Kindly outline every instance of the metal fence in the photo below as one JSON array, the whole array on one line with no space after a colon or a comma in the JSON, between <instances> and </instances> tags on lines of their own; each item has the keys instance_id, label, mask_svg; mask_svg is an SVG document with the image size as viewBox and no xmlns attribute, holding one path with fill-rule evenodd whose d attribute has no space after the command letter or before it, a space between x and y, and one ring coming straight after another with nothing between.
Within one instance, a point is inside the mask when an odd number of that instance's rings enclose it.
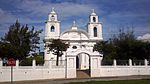
<instances>
[{"instance_id":1,"label":"metal fence","mask_svg":"<svg viewBox=\"0 0 150 84\"><path fill-rule=\"evenodd\" d=\"M101 63L102 66L112 66L113 64L113 60L102 60Z\"/></svg>"},{"instance_id":2,"label":"metal fence","mask_svg":"<svg viewBox=\"0 0 150 84\"><path fill-rule=\"evenodd\" d=\"M132 60L132 65L134 66L141 65L145 65L145 61L143 60Z\"/></svg>"},{"instance_id":3,"label":"metal fence","mask_svg":"<svg viewBox=\"0 0 150 84\"><path fill-rule=\"evenodd\" d=\"M116 64L120 66L128 66L129 64L129 60L116 60Z\"/></svg>"},{"instance_id":4,"label":"metal fence","mask_svg":"<svg viewBox=\"0 0 150 84\"><path fill-rule=\"evenodd\" d=\"M129 60L116 60L116 65L121 66L129 66ZM132 60L132 66L141 66L139 65L144 66L145 64L145 60ZM102 60L101 63L102 66L113 66L114 64L114 60ZM147 64L150 65L150 60L149 61L148 59Z\"/></svg>"}]
</instances>

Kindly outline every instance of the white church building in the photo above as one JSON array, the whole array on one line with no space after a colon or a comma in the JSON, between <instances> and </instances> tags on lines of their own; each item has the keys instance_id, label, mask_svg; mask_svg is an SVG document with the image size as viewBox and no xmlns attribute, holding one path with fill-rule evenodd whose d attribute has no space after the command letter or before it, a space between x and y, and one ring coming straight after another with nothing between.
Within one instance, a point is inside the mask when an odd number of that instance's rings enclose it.
<instances>
[{"instance_id":1,"label":"white church building","mask_svg":"<svg viewBox=\"0 0 150 84\"><path fill-rule=\"evenodd\" d=\"M61 22L58 20L58 16L55 10L52 8L51 12L48 14L48 18L46 22L45 29L45 45L50 43L50 39L60 39L65 42L69 44L69 47L66 52L65 51L62 57L60 57L60 60L65 60L65 56L76 56L76 65L77 69L83 69L81 70L88 69L89 69L89 56L93 54L93 55L95 54L99 56L101 56L101 60L102 58L102 54L100 54L97 52L93 52L93 48L97 41L101 41L103 40L102 33L102 24L99 20L99 18L97 14L95 12L93 8L93 10L89 16L89 23L88 21L86 30L83 30L78 27L74 20L72 26L70 26L70 29L63 32L59 31L61 30L61 25L60 27ZM46 47L44 53L45 61L52 60L56 60L56 56L51 53L53 52L48 51L48 47L47 49Z\"/></svg>"},{"instance_id":2,"label":"white church building","mask_svg":"<svg viewBox=\"0 0 150 84\"><path fill-rule=\"evenodd\" d=\"M87 30L82 30L73 22L72 26L70 26L70 29L63 32L60 31L61 27L60 25L60 21L58 19L56 11L53 8L49 14L48 13L48 18L46 22L45 29L45 36L44 40L46 45L51 43L51 39L60 39L64 42L70 45L66 52L64 52L63 56L59 58L59 64L60 65L56 66L56 56L52 54L52 52L46 47L44 51L44 58L45 62L43 66L40 66L36 64L36 60L32 60L32 66L20 66L19 64L19 60L16 60L16 65L12 67L10 66L3 66L3 62L4 61L0 60L0 82L7 82L14 81L35 80L55 79L74 78L78 78L97 77L113 77L122 76L143 75L150 75L150 61L146 60L147 59L143 60L143 64L141 65L134 65L134 60L133 62L130 58L125 65L122 65L118 64L118 61L114 59L112 62L112 65L103 65L102 62L103 55L99 52L93 51L93 47L96 43L97 41L101 41L103 40L102 33L102 24L99 20L97 15L94 10L93 10L89 16L89 21L87 24Z\"/></svg>"}]
</instances>

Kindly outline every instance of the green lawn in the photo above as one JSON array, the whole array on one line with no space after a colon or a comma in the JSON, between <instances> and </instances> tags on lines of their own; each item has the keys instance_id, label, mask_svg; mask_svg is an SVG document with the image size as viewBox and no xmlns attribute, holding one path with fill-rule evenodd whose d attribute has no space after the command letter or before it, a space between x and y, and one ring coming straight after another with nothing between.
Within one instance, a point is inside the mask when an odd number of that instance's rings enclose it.
<instances>
[{"instance_id":1,"label":"green lawn","mask_svg":"<svg viewBox=\"0 0 150 84\"><path fill-rule=\"evenodd\" d=\"M93 81L83 82L79 82L67 83L70 84L150 84L150 80L116 80L112 81Z\"/></svg>"}]
</instances>

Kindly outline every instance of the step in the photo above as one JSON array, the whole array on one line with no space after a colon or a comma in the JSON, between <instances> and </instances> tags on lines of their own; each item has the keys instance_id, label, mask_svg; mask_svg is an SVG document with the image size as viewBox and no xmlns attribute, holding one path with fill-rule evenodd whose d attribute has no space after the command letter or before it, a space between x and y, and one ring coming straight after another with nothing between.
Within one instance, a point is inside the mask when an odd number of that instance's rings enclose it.
<instances>
[{"instance_id":1,"label":"step","mask_svg":"<svg viewBox=\"0 0 150 84\"><path fill-rule=\"evenodd\" d=\"M90 77L89 72L89 70L77 70L77 78L89 78Z\"/></svg>"}]
</instances>

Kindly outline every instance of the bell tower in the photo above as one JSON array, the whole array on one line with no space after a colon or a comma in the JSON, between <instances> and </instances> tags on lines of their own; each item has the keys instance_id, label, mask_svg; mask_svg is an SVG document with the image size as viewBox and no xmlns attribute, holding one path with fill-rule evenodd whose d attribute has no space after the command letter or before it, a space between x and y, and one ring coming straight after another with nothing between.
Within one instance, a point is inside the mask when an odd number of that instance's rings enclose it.
<instances>
[{"instance_id":1,"label":"bell tower","mask_svg":"<svg viewBox=\"0 0 150 84\"><path fill-rule=\"evenodd\" d=\"M46 22L45 29L45 39L58 39L60 35L60 21L58 21L57 14L54 9L53 7L51 11L48 15L48 18Z\"/></svg>"},{"instance_id":2,"label":"bell tower","mask_svg":"<svg viewBox=\"0 0 150 84\"><path fill-rule=\"evenodd\" d=\"M51 11L48 15L48 18L46 22L45 23L45 38L44 36L45 45L49 44L50 43L50 39L59 39L60 35L60 21L58 21L57 14L54 9L53 7ZM53 52L50 52L48 47L45 47L44 52L44 58L45 62L44 65L48 65L48 60L49 60L53 57L55 56L51 53Z\"/></svg>"},{"instance_id":3,"label":"bell tower","mask_svg":"<svg viewBox=\"0 0 150 84\"><path fill-rule=\"evenodd\" d=\"M90 39L93 40L103 40L102 33L102 23L100 23L98 17L95 12L93 8L92 11L92 12L89 17L89 21L87 29L88 34Z\"/></svg>"}]
</instances>

